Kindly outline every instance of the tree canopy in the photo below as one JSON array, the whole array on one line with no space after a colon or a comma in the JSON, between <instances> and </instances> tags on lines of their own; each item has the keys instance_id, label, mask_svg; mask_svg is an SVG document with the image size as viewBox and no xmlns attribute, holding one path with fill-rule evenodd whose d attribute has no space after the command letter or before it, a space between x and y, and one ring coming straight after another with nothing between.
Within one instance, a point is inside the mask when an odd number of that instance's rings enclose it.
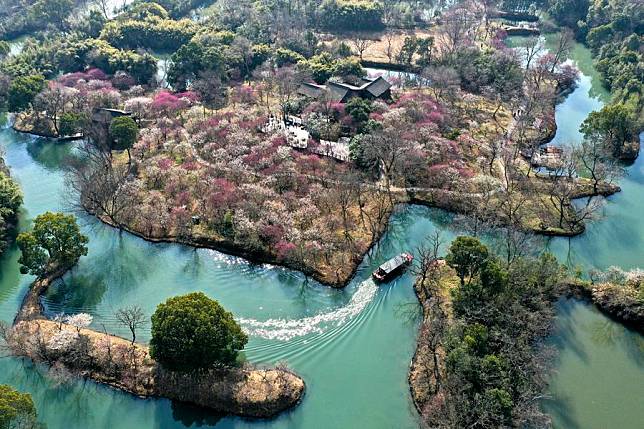
<instances>
[{"instance_id":1,"label":"tree canopy","mask_svg":"<svg viewBox=\"0 0 644 429\"><path fill-rule=\"evenodd\" d=\"M619 156L625 143L635 138L636 132L636 124L635 115L625 105L617 103L604 106L601 110L591 112L581 125L580 129L586 139L599 139L615 156Z\"/></svg>"},{"instance_id":2,"label":"tree canopy","mask_svg":"<svg viewBox=\"0 0 644 429\"><path fill-rule=\"evenodd\" d=\"M29 76L21 76L13 80L9 86L8 95L8 105L9 111L18 112L25 110L29 107L36 96L43 88L44 84L44 80L43 76L37 75L33 75Z\"/></svg>"},{"instance_id":3,"label":"tree canopy","mask_svg":"<svg viewBox=\"0 0 644 429\"><path fill-rule=\"evenodd\" d=\"M384 11L382 4L376 1L366 0L324 0L318 10L318 25L323 28L335 31L378 30L383 28L383 22L382 22Z\"/></svg>"},{"instance_id":4,"label":"tree canopy","mask_svg":"<svg viewBox=\"0 0 644 429\"><path fill-rule=\"evenodd\" d=\"M243 348L247 341L247 337L233 318L232 314L224 309L218 302L209 298L201 292L196 292L185 295L171 298L158 306L152 317L152 338L150 342L150 353L152 357L165 367L171 370L185 372L206 369L218 364L228 365L235 362L238 352Z\"/></svg>"},{"instance_id":5,"label":"tree canopy","mask_svg":"<svg viewBox=\"0 0 644 429\"><path fill-rule=\"evenodd\" d=\"M9 229L15 224L16 219L19 208L22 203L22 194L17 184L10 177L0 170L0 255L4 251L7 245Z\"/></svg>"},{"instance_id":6,"label":"tree canopy","mask_svg":"<svg viewBox=\"0 0 644 429\"><path fill-rule=\"evenodd\" d=\"M74 216L61 213L47 212L36 217L33 228L29 231L18 234L17 243L22 253L19 260L21 272L41 276L47 273L50 269L74 265L80 257L87 254L87 248L88 238L81 233Z\"/></svg>"},{"instance_id":7,"label":"tree canopy","mask_svg":"<svg viewBox=\"0 0 644 429\"><path fill-rule=\"evenodd\" d=\"M128 150L135 144L138 134L138 127L135 121L129 116L121 116L113 119L110 124L109 130L114 142L112 145L112 149L117 150Z\"/></svg>"},{"instance_id":8,"label":"tree canopy","mask_svg":"<svg viewBox=\"0 0 644 429\"><path fill-rule=\"evenodd\" d=\"M37 415L35 406L30 394L18 392L10 386L6 385L0 385L0 429L4 429L23 428L27 429L37 427L36 422Z\"/></svg>"},{"instance_id":9,"label":"tree canopy","mask_svg":"<svg viewBox=\"0 0 644 429\"><path fill-rule=\"evenodd\" d=\"M487 247L474 237L462 236L458 236L453 242L446 257L446 261L448 265L455 269L461 281L461 285L465 284L465 278L469 278L468 282L472 281L473 277L479 273L483 267L489 255Z\"/></svg>"},{"instance_id":10,"label":"tree canopy","mask_svg":"<svg viewBox=\"0 0 644 429\"><path fill-rule=\"evenodd\" d=\"M479 273L467 283L450 289L452 314L448 326L438 338L444 352L445 373L438 378L436 397L445 398L436 406L426 407L422 414L429 427L439 422L447 427L522 427L547 421L547 417L533 399L545 388L542 372L549 357L540 346L542 338L548 334L553 318L552 302L557 293L557 286L565 272L552 255L544 254L539 257L524 257L516 259L512 264L504 264L482 244L471 237L460 237L452 254L460 253L462 249L474 249L475 258L466 257L464 265L482 265ZM447 317L436 309L433 317ZM488 255L482 264L482 255ZM420 338L421 345L427 340ZM442 297L433 297L441 302Z\"/></svg>"}]
</instances>

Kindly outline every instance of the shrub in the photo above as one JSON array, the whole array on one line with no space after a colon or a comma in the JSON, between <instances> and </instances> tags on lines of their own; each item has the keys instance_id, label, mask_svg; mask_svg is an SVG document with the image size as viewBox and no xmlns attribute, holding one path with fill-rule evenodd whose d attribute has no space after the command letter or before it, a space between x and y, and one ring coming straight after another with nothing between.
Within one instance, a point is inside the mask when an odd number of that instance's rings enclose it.
<instances>
[{"instance_id":1,"label":"shrub","mask_svg":"<svg viewBox=\"0 0 644 429\"><path fill-rule=\"evenodd\" d=\"M150 355L163 366L174 371L188 372L211 367L218 364L228 365L234 363L237 357L238 351L242 349L247 342L247 337L233 318L232 314L224 309L218 302L209 298L203 293L198 292L171 298L158 306L152 317L152 338L150 342Z\"/></svg>"},{"instance_id":2,"label":"shrub","mask_svg":"<svg viewBox=\"0 0 644 429\"><path fill-rule=\"evenodd\" d=\"M325 0L321 5L318 12L319 16L319 25L323 28L331 30L350 31L378 30L383 28L383 7L379 2L367 0Z\"/></svg>"}]
</instances>

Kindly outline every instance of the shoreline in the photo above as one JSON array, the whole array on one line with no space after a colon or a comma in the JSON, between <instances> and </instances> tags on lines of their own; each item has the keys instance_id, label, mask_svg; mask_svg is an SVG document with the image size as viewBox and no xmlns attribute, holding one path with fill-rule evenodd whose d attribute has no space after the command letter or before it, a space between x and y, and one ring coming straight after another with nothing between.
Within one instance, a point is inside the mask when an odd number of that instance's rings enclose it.
<instances>
[{"instance_id":1,"label":"shoreline","mask_svg":"<svg viewBox=\"0 0 644 429\"><path fill-rule=\"evenodd\" d=\"M37 137L49 139L58 142L65 142L79 140L83 139L84 137L81 132L75 135L60 136L50 133L39 131L34 130L34 124L31 129L26 128L24 123L30 116L25 113L21 114L16 114L13 121L11 125L11 129L18 133L31 135Z\"/></svg>"},{"instance_id":2,"label":"shoreline","mask_svg":"<svg viewBox=\"0 0 644 429\"><path fill-rule=\"evenodd\" d=\"M22 203L17 211L11 216L3 217L5 216L0 216L0 240L5 239L5 243L0 242L0 256L2 256L6 250L6 249L15 239L18 233L18 222L19 212L22 207ZM0 153L0 174L2 174L15 183L11 176L11 172L4 159Z\"/></svg>"},{"instance_id":3,"label":"shoreline","mask_svg":"<svg viewBox=\"0 0 644 429\"><path fill-rule=\"evenodd\" d=\"M415 408L419 415L422 415L423 409L431 399L437 392L430 392L430 389L436 389L436 379L433 375L423 371L423 367L429 361L430 357L428 351L423 348L420 341L425 321L429 316L431 310L428 302L431 298L427 296L417 280L412 283L415 295L421 308L422 321L418 329L418 335L413 356L409 366L407 380L410 394ZM432 365L432 370L442 373L445 369L442 365L437 368Z\"/></svg>"},{"instance_id":4,"label":"shoreline","mask_svg":"<svg viewBox=\"0 0 644 429\"><path fill-rule=\"evenodd\" d=\"M26 357L35 362L45 363L50 366L60 364L72 373L129 393L142 398L159 397L190 403L223 413L256 418L270 418L299 404L305 393L306 385L303 379L285 367L257 368L248 366L212 368L199 373L177 373L166 370L150 357L147 346L113 335L50 320L44 316L40 298L50 285L71 270L73 266L53 267L49 274L36 280L30 285L8 334L7 341L14 355ZM64 349L57 345L56 335L63 331L75 336L74 345Z\"/></svg>"},{"instance_id":5,"label":"shoreline","mask_svg":"<svg viewBox=\"0 0 644 429\"><path fill-rule=\"evenodd\" d=\"M593 284L582 281L569 281L567 284L567 291L561 295L571 298L579 300L595 307L604 315L613 321L644 335L644 302L638 302L636 297L617 296L618 294L623 295L627 294L623 286L607 283Z\"/></svg>"},{"instance_id":6,"label":"shoreline","mask_svg":"<svg viewBox=\"0 0 644 429\"><path fill-rule=\"evenodd\" d=\"M311 278L323 285L331 287L335 289L341 289L347 286L350 281L354 278L358 270L359 266L378 240L382 237L387 228L383 228L373 243L371 243L368 250L359 259L359 260L352 269L349 275L337 281L331 281L323 277L323 274L318 271L308 267L297 266L284 261L280 261L274 256L267 252L251 251L246 250L241 246L229 241L215 239L205 236L181 237L176 236L156 237L151 237L145 234L135 230L126 225L118 225L104 216L98 216L86 210L89 215L95 218L104 224L121 232L125 232L151 243L160 244L165 243L182 245L198 249L208 249L217 251L231 256L244 258L249 264L269 264L300 272L306 276Z\"/></svg>"},{"instance_id":7,"label":"shoreline","mask_svg":"<svg viewBox=\"0 0 644 429\"><path fill-rule=\"evenodd\" d=\"M564 298L573 299L594 307L601 313L613 321L627 328L644 335L644 303L637 302L636 299L625 303L624 300L616 302L615 294L605 290L612 288L622 288L618 285L606 284L593 284L575 279L566 279L559 284L559 299ZM432 374L428 374L428 369L440 373L444 372L444 365L439 365L437 370L431 362L429 349L421 340L424 330L424 324L431 314L430 302L432 298L427 296L417 280L413 284L414 291L422 312L422 320L418 330L418 336L413 356L409 366L407 380L412 401L418 413L422 414L424 407L429 405L438 407L445 398L437 396L441 391L433 391L437 386L436 379ZM438 353L443 358L443 352L441 348ZM430 401L437 400L438 404Z\"/></svg>"}]
</instances>

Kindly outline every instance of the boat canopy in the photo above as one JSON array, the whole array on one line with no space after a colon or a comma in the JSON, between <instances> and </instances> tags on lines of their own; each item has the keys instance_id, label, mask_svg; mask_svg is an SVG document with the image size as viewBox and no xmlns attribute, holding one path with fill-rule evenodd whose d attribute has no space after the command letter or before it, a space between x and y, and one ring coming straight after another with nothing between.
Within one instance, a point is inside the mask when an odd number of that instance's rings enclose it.
<instances>
[{"instance_id":1,"label":"boat canopy","mask_svg":"<svg viewBox=\"0 0 644 429\"><path fill-rule=\"evenodd\" d=\"M403 255L399 255L395 257L380 265L379 270L387 274L391 273L398 268L406 263L407 261Z\"/></svg>"}]
</instances>

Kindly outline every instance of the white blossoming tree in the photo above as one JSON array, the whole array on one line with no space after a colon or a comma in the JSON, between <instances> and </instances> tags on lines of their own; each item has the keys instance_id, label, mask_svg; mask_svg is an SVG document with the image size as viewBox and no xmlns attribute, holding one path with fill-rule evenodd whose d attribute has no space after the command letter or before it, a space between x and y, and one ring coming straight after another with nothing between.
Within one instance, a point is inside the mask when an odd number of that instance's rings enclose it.
<instances>
[{"instance_id":1,"label":"white blossoming tree","mask_svg":"<svg viewBox=\"0 0 644 429\"><path fill-rule=\"evenodd\" d=\"M66 316L65 321L68 324L76 327L77 334L80 334L80 330L87 327L92 323L93 317L86 313L78 313L78 314Z\"/></svg>"},{"instance_id":2,"label":"white blossoming tree","mask_svg":"<svg viewBox=\"0 0 644 429\"><path fill-rule=\"evenodd\" d=\"M69 350L76 342L79 336L77 332L72 331L70 330L64 329L55 333L49 340L47 345L49 349L63 353Z\"/></svg>"}]
</instances>

